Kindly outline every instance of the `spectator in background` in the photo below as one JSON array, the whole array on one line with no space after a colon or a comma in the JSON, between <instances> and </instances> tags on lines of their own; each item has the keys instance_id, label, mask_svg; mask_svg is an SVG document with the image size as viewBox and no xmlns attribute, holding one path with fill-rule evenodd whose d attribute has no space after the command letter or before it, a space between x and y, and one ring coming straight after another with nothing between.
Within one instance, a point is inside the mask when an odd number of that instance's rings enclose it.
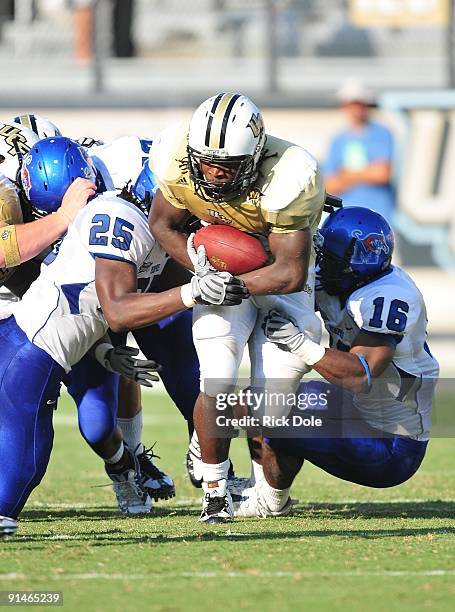
<instances>
[{"instance_id":1,"label":"spectator in background","mask_svg":"<svg viewBox=\"0 0 455 612\"><path fill-rule=\"evenodd\" d=\"M337 95L348 123L347 128L335 136L331 144L328 157L324 166L327 191L343 198L344 205L364 205L382 214L389 222L393 221L393 213L395 205L395 195L391 181L393 149L393 137L391 132L386 126L370 120L370 111L375 105L373 95L359 82L351 80L345 83Z\"/></svg>"},{"instance_id":2,"label":"spectator in background","mask_svg":"<svg viewBox=\"0 0 455 612\"><path fill-rule=\"evenodd\" d=\"M115 57L133 57L135 54L135 48L132 33L132 26L135 0L114 0L113 5L113 52Z\"/></svg>"},{"instance_id":3,"label":"spectator in background","mask_svg":"<svg viewBox=\"0 0 455 612\"><path fill-rule=\"evenodd\" d=\"M78 63L88 63L93 60L94 44L95 12L97 0L68 0L73 13L74 35L74 57ZM135 55L135 49L132 34L132 28L135 0L103 0L107 3L108 9L112 11L112 16L108 19L112 28L112 53L114 57L131 57ZM100 27L105 27L104 20Z\"/></svg>"},{"instance_id":4,"label":"spectator in background","mask_svg":"<svg viewBox=\"0 0 455 612\"><path fill-rule=\"evenodd\" d=\"M91 62L93 57L93 36L94 20L95 0L68 0L73 13L74 41L74 57L77 62L82 64Z\"/></svg>"}]
</instances>

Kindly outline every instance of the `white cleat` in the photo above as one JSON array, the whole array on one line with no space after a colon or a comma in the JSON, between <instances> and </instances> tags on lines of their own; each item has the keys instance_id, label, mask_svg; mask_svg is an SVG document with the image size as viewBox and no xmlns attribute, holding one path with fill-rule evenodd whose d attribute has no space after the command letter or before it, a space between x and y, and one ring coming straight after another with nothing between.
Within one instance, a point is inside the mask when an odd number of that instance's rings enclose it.
<instances>
[{"instance_id":1,"label":"white cleat","mask_svg":"<svg viewBox=\"0 0 455 612\"><path fill-rule=\"evenodd\" d=\"M235 517L256 517L263 518L270 517L287 516L292 510L293 503L290 497L288 499L282 509L278 511L271 511L268 507L261 495L259 489L256 485L252 487L247 487L242 490L237 489L237 491L232 493L232 498Z\"/></svg>"},{"instance_id":2,"label":"white cleat","mask_svg":"<svg viewBox=\"0 0 455 612\"><path fill-rule=\"evenodd\" d=\"M207 483L203 481L202 486L204 492L202 512L199 521L210 524L221 524L232 520L234 515L231 495L227 487L227 479Z\"/></svg>"},{"instance_id":3,"label":"white cleat","mask_svg":"<svg viewBox=\"0 0 455 612\"><path fill-rule=\"evenodd\" d=\"M113 488L116 496L119 509L123 514L130 515L135 515L148 514L153 512L153 506L151 498L138 480L137 473L133 470L128 470L119 475L111 476L113 483Z\"/></svg>"},{"instance_id":4,"label":"white cleat","mask_svg":"<svg viewBox=\"0 0 455 612\"><path fill-rule=\"evenodd\" d=\"M15 519L8 517L4 516L0 516L0 537L12 536L15 534L18 527L18 523Z\"/></svg>"},{"instance_id":5,"label":"white cleat","mask_svg":"<svg viewBox=\"0 0 455 612\"><path fill-rule=\"evenodd\" d=\"M113 482L113 487L117 500L118 508L123 514L130 515L150 514L153 510L152 500L142 482L143 477L141 473L139 461L137 457L127 449L126 450L132 466L118 473L110 464L105 463L105 470L107 474Z\"/></svg>"},{"instance_id":6,"label":"white cleat","mask_svg":"<svg viewBox=\"0 0 455 612\"><path fill-rule=\"evenodd\" d=\"M230 492L233 500L235 496L241 496L244 490L254 486L254 482L251 481L251 478L246 478L238 477L234 476L233 478L228 478L228 482L227 484L229 492Z\"/></svg>"}]
</instances>

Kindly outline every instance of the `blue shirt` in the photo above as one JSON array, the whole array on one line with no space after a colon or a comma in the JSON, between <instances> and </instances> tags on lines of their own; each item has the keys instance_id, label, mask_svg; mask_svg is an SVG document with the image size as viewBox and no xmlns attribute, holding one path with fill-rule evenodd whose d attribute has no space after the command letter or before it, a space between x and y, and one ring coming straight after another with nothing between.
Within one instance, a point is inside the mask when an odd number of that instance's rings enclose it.
<instances>
[{"instance_id":1,"label":"blue shirt","mask_svg":"<svg viewBox=\"0 0 455 612\"><path fill-rule=\"evenodd\" d=\"M378 123L370 122L360 131L346 130L338 134L331 143L328 157L324 165L324 171L327 176L335 174L342 169L353 171L358 171L363 169L372 162L382 161L391 162L393 154L393 136L388 128ZM374 185L365 183L355 186L339 195L343 198L343 204L347 206L366 206L381 214L390 222L393 214L395 203L395 196L392 184L382 185Z\"/></svg>"}]
</instances>

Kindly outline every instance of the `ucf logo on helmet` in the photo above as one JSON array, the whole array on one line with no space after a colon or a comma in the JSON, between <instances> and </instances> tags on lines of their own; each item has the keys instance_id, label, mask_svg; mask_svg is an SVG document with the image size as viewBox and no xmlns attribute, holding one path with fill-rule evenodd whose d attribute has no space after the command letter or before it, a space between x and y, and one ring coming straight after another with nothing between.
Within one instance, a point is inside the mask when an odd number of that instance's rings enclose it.
<instances>
[{"instance_id":1,"label":"ucf logo on helmet","mask_svg":"<svg viewBox=\"0 0 455 612\"><path fill-rule=\"evenodd\" d=\"M8 153L13 156L21 156L27 153L30 149L27 143L27 139L21 131L19 127L18 128L5 124L0 129L0 136L4 139L6 144L11 148L8 151Z\"/></svg>"},{"instance_id":2,"label":"ucf logo on helmet","mask_svg":"<svg viewBox=\"0 0 455 612\"><path fill-rule=\"evenodd\" d=\"M257 114L252 114L250 121L248 122L247 127L250 127L252 131L255 138L257 138L261 133L264 129L264 126L263 121L261 116L258 112Z\"/></svg>"}]
</instances>

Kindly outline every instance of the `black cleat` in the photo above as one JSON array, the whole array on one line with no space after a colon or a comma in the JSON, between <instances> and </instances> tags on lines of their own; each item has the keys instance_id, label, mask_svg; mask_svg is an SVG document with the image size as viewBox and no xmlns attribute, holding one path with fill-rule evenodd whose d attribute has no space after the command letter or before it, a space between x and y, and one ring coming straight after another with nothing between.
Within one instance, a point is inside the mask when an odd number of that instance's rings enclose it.
<instances>
[{"instance_id":1,"label":"black cleat","mask_svg":"<svg viewBox=\"0 0 455 612\"><path fill-rule=\"evenodd\" d=\"M145 449L140 453L136 455L140 468L142 478L141 481L142 486L146 489L150 496L156 501L169 499L175 496L175 486L172 478L163 472L153 463L152 459L159 456L153 454L153 446L148 449Z\"/></svg>"}]
</instances>

